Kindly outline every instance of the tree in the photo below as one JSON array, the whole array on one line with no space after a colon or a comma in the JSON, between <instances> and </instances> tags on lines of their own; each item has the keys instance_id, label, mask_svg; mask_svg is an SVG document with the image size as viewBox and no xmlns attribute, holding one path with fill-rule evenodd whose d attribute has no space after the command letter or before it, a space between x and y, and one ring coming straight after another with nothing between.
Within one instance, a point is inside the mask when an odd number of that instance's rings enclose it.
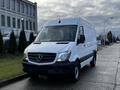
<instances>
[{"instance_id":1,"label":"tree","mask_svg":"<svg viewBox=\"0 0 120 90\"><path fill-rule=\"evenodd\" d=\"M4 52L3 51L3 40L2 35L0 30L0 53Z\"/></svg>"},{"instance_id":2,"label":"tree","mask_svg":"<svg viewBox=\"0 0 120 90\"><path fill-rule=\"evenodd\" d=\"M112 32L110 30L107 35L107 39L108 39L110 43L112 43L113 37Z\"/></svg>"},{"instance_id":3,"label":"tree","mask_svg":"<svg viewBox=\"0 0 120 90\"><path fill-rule=\"evenodd\" d=\"M29 44L31 44L34 40L35 38L32 31L30 34L29 40Z\"/></svg>"},{"instance_id":4,"label":"tree","mask_svg":"<svg viewBox=\"0 0 120 90\"><path fill-rule=\"evenodd\" d=\"M13 31L12 31L10 35L9 42L8 53L13 54L17 51L17 47L16 38Z\"/></svg>"},{"instance_id":5,"label":"tree","mask_svg":"<svg viewBox=\"0 0 120 90\"><path fill-rule=\"evenodd\" d=\"M113 36L113 39L112 39L114 43L116 42L116 38L117 37Z\"/></svg>"},{"instance_id":6,"label":"tree","mask_svg":"<svg viewBox=\"0 0 120 90\"><path fill-rule=\"evenodd\" d=\"M117 36L116 40L119 41L120 41L119 37Z\"/></svg>"},{"instance_id":7,"label":"tree","mask_svg":"<svg viewBox=\"0 0 120 90\"><path fill-rule=\"evenodd\" d=\"M27 42L24 30L23 29L20 33L19 39L18 50L20 53L23 53L25 49L27 46Z\"/></svg>"}]
</instances>

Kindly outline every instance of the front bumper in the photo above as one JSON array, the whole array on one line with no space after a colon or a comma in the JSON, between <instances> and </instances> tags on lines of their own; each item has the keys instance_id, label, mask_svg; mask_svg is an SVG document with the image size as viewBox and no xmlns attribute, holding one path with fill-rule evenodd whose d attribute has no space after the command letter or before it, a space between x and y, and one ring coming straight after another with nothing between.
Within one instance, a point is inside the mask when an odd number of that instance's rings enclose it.
<instances>
[{"instance_id":1,"label":"front bumper","mask_svg":"<svg viewBox=\"0 0 120 90\"><path fill-rule=\"evenodd\" d=\"M32 64L28 62L27 61L26 63L24 59L22 65L23 63L23 71L28 73L31 74L38 74L36 75L41 74L41 75L56 74L68 74L72 72L74 68L74 62L70 63L72 62L57 63L49 65L38 65Z\"/></svg>"}]
</instances>

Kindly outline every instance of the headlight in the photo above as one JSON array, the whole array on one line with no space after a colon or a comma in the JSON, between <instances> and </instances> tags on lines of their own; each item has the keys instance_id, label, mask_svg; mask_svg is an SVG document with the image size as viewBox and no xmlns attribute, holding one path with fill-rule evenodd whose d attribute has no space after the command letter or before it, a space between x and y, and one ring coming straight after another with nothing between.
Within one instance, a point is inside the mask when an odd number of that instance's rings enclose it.
<instances>
[{"instance_id":1,"label":"headlight","mask_svg":"<svg viewBox=\"0 0 120 90\"><path fill-rule=\"evenodd\" d=\"M57 61L60 62L68 60L71 54L71 50L70 52L69 50L64 52L58 53L57 57Z\"/></svg>"}]
</instances>

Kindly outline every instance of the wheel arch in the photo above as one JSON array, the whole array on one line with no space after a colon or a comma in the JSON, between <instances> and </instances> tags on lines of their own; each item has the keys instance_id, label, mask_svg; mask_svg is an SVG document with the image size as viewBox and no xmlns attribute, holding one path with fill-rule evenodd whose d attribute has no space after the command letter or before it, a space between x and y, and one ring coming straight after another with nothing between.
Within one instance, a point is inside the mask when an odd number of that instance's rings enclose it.
<instances>
[{"instance_id":1,"label":"wheel arch","mask_svg":"<svg viewBox=\"0 0 120 90\"><path fill-rule=\"evenodd\" d=\"M80 65L80 59L78 58L76 58L75 62L79 63Z\"/></svg>"},{"instance_id":2,"label":"wheel arch","mask_svg":"<svg viewBox=\"0 0 120 90\"><path fill-rule=\"evenodd\" d=\"M76 58L75 63L77 63L79 65L79 69L81 69L81 63L79 58Z\"/></svg>"}]
</instances>

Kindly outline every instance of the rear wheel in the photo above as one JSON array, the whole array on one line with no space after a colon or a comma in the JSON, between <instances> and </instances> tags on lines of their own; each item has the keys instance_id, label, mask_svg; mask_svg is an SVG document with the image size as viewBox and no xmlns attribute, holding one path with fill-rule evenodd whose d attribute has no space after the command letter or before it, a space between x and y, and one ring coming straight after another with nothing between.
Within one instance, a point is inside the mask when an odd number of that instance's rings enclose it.
<instances>
[{"instance_id":1,"label":"rear wheel","mask_svg":"<svg viewBox=\"0 0 120 90\"><path fill-rule=\"evenodd\" d=\"M96 60L97 54L95 52L92 60L90 63L90 66L93 67L97 66L96 65Z\"/></svg>"}]
</instances>

